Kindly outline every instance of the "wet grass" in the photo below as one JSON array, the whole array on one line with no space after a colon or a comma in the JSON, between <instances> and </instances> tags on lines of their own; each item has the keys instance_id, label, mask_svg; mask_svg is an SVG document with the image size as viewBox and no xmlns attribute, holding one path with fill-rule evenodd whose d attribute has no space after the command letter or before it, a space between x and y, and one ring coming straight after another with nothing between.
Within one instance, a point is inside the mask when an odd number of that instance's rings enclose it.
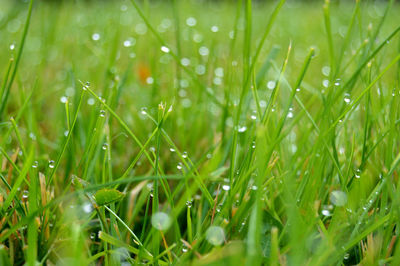
<instances>
[{"instance_id":1,"label":"wet grass","mask_svg":"<svg viewBox=\"0 0 400 266\"><path fill-rule=\"evenodd\" d=\"M400 196L399 177L400 24L398 20L399 5L395 3L341 3L317 2L308 4L280 1L267 4L248 1L227 2L187 1L132 1L107 2L81 1L59 3L2 1L0 5L0 154L0 265L27 265L147 264L305 265L400 264L400 248L397 244Z\"/></svg>"}]
</instances>

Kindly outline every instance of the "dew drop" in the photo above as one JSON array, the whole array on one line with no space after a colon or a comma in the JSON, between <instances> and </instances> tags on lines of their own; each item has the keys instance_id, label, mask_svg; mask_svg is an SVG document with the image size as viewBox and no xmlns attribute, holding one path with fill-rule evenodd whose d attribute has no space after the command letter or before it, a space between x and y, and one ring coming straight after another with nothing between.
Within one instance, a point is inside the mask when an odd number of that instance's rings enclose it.
<instances>
[{"instance_id":1,"label":"dew drop","mask_svg":"<svg viewBox=\"0 0 400 266\"><path fill-rule=\"evenodd\" d=\"M329 210L324 210L326 209L322 210L321 214L322 212L322 215L327 216L331 216L331 214Z\"/></svg>"},{"instance_id":2,"label":"dew drop","mask_svg":"<svg viewBox=\"0 0 400 266\"><path fill-rule=\"evenodd\" d=\"M276 84L276 82L271 80L272 81L268 81L267 86L268 89L273 90L275 88Z\"/></svg>"},{"instance_id":3,"label":"dew drop","mask_svg":"<svg viewBox=\"0 0 400 266\"><path fill-rule=\"evenodd\" d=\"M88 202L84 204L83 203L82 208L84 212L89 214L90 213L93 211L93 207L91 203L89 202Z\"/></svg>"},{"instance_id":4,"label":"dew drop","mask_svg":"<svg viewBox=\"0 0 400 266\"><path fill-rule=\"evenodd\" d=\"M92 36L92 40L94 41L98 41L100 38L100 34L98 33L94 33Z\"/></svg>"},{"instance_id":5,"label":"dew drop","mask_svg":"<svg viewBox=\"0 0 400 266\"><path fill-rule=\"evenodd\" d=\"M182 58L181 61L180 61L183 66L189 66L190 62L190 59L186 58Z\"/></svg>"},{"instance_id":6,"label":"dew drop","mask_svg":"<svg viewBox=\"0 0 400 266\"><path fill-rule=\"evenodd\" d=\"M351 102L350 95L347 93L346 92L344 99L345 103L349 104Z\"/></svg>"},{"instance_id":7,"label":"dew drop","mask_svg":"<svg viewBox=\"0 0 400 266\"><path fill-rule=\"evenodd\" d=\"M330 210L334 209L333 208L333 206L331 205L323 205L321 213L323 214L321 215L327 216L327 217L332 215Z\"/></svg>"},{"instance_id":8,"label":"dew drop","mask_svg":"<svg viewBox=\"0 0 400 266\"><path fill-rule=\"evenodd\" d=\"M108 143L104 143L102 146L102 150L107 150L108 146Z\"/></svg>"},{"instance_id":9,"label":"dew drop","mask_svg":"<svg viewBox=\"0 0 400 266\"><path fill-rule=\"evenodd\" d=\"M62 96L60 99L61 104L62 103L66 103L68 99L66 96Z\"/></svg>"},{"instance_id":10,"label":"dew drop","mask_svg":"<svg viewBox=\"0 0 400 266\"><path fill-rule=\"evenodd\" d=\"M220 246L224 241L225 240L225 236L224 229L218 226L211 226L207 229L206 234L206 238L208 242L212 245L216 246Z\"/></svg>"},{"instance_id":11,"label":"dew drop","mask_svg":"<svg viewBox=\"0 0 400 266\"><path fill-rule=\"evenodd\" d=\"M90 105L94 105L95 104L95 100L93 98L89 98L87 101L87 104Z\"/></svg>"},{"instance_id":12,"label":"dew drop","mask_svg":"<svg viewBox=\"0 0 400 266\"><path fill-rule=\"evenodd\" d=\"M163 212L158 212L152 215L151 222L152 226L157 229L163 231L167 230L170 226L172 222L172 221L169 215Z\"/></svg>"},{"instance_id":13,"label":"dew drop","mask_svg":"<svg viewBox=\"0 0 400 266\"><path fill-rule=\"evenodd\" d=\"M255 111L253 111L250 117L252 120L256 120L257 118L257 112Z\"/></svg>"},{"instance_id":14,"label":"dew drop","mask_svg":"<svg viewBox=\"0 0 400 266\"><path fill-rule=\"evenodd\" d=\"M149 77L146 79L146 83L149 84L149 85L154 83L154 78L153 77Z\"/></svg>"},{"instance_id":15,"label":"dew drop","mask_svg":"<svg viewBox=\"0 0 400 266\"><path fill-rule=\"evenodd\" d=\"M169 48L165 46L161 46L161 51L165 53L169 53L170 51L170 49Z\"/></svg>"},{"instance_id":16,"label":"dew drop","mask_svg":"<svg viewBox=\"0 0 400 266\"><path fill-rule=\"evenodd\" d=\"M355 174L355 178L357 178L357 179L361 177L361 170L359 169L357 169Z\"/></svg>"},{"instance_id":17,"label":"dew drop","mask_svg":"<svg viewBox=\"0 0 400 266\"><path fill-rule=\"evenodd\" d=\"M222 186L222 189L225 191L229 191L230 190L230 186L226 184Z\"/></svg>"},{"instance_id":18,"label":"dew drop","mask_svg":"<svg viewBox=\"0 0 400 266\"><path fill-rule=\"evenodd\" d=\"M242 133L246 131L247 129L247 127L245 126L239 126L237 130L239 133Z\"/></svg>"},{"instance_id":19,"label":"dew drop","mask_svg":"<svg viewBox=\"0 0 400 266\"><path fill-rule=\"evenodd\" d=\"M336 206L344 206L347 202L347 194L345 192L338 190L334 190L336 191L332 191L330 195L330 201Z\"/></svg>"},{"instance_id":20,"label":"dew drop","mask_svg":"<svg viewBox=\"0 0 400 266\"><path fill-rule=\"evenodd\" d=\"M32 132L30 132L29 135L30 138L35 141L36 139L36 135Z\"/></svg>"},{"instance_id":21,"label":"dew drop","mask_svg":"<svg viewBox=\"0 0 400 266\"><path fill-rule=\"evenodd\" d=\"M53 169L55 166L55 161L54 160L50 160L48 163L49 168Z\"/></svg>"},{"instance_id":22,"label":"dew drop","mask_svg":"<svg viewBox=\"0 0 400 266\"><path fill-rule=\"evenodd\" d=\"M201 56L207 56L209 53L209 49L205 46L201 46L198 51Z\"/></svg>"},{"instance_id":23,"label":"dew drop","mask_svg":"<svg viewBox=\"0 0 400 266\"><path fill-rule=\"evenodd\" d=\"M146 115L147 113L147 108L146 107L142 107L141 109L141 113L142 115Z\"/></svg>"},{"instance_id":24,"label":"dew drop","mask_svg":"<svg viewBox=\"0 0 400 266\"><path fill-rule=\"evenodd\" d=\"M34 161L32 165L32 168L37 168L38 166L38 161Z\"/></svg>"},{"instance_id":25,"label":"dew drop","mask_svg":"<svg viewBox=\"0 0 400 266\"><path fill-rule=\"evenodd\" d=\"M177 165L177 169L180 170L182 170L183 166L182 167L182 163L179 162Z\"/></svg>"},{"instance_id":26,"label":"dew drop","mask_svg":"<svg viewBox=\"0 0 400 266\"><path fill-rule=\"evenodd\" d=\"M182 158L187 158L188 156L187 152L185 150L182 154Z\"/></svg>"},{"instance_id":27,"label":"dew drop","mask_svg":"<svg viewBox=\"0 0 400 266\"><path fill-rule=\"evenodd\" d=\"M105 110L100 110L100 117L105 117L105 112L106 114Z\"/></svg>"},{"instance_id":28,"label":"dew drop","mask_svg":"<svg viewBox=\"0 0 400 266\"><path fill-rule=\"evenodd\" d=\"M331 69L329 66L324 66L322 69L322 74L325 76L329 76Z\"/></svg>"},{"instance_id":29,"label":"dew drop","mask_svg":"<svg viewBox=\"0 0 400 266\"><path fill-rule=\"evenodd\" d=\"M29 196L29 191L28 190L24 190L22 194L22 199L27 199Z\"/></svg>"},{"instance_id":30,"label":"dew drop","mask_svg":"<svg viewBox=\"0 0 400 266\"><path fill-rule=\"evenodd\" d=\"M193 17L190 17L186 19L186 23L189 27L193 27L197 24L197 20Z\"/></svg>"}]
</instances>

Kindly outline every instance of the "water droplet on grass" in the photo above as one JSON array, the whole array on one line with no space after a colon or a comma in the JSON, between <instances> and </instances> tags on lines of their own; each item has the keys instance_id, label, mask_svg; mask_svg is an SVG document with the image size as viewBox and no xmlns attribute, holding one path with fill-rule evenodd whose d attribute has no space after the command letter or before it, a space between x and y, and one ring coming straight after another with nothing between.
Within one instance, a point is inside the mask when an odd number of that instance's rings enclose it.
<instances>
[{"instance_id":1,"label":"water droplet on grass","mask_svg":"<svg viewBox=\"0 0 400 266\"><path fill-rule=\"evenodd\" d=\"M32 132L30 132L29 135L30 138L35 141L36 139L36 135Z\"/></svg>"},{"instance_id":2,"label":"water droplet on grass","mask_svg":"<svg viewBox=\"0 0 400 266\"><path fill-rule=\"evenodd\" d=\"M227 185L223 185L222 188L224 191L229 191L230 190L230 186L226 184Z\"/></svg>"},{"instance_id":3,"label":"water droplet on grass","mask_svg":"<svg viewBox=\"0 0 400 266\"><path fill-rule=\"evenodd\" d=\"M28 190L24 190L22 194L22 199L27 199L29 196L29 191Z\"/></svg>"},{"instance_id":4,"label":"water droplet on grass","mask_svg":"<svg viewBox=\"0 0 400 266\"><path fill-rule=\"evenodd\" d=\"M344 99L345 103L349 104L351 101L350 96L347 92L344 97Z\"/></svg>"},{"instance_id":5,"label":"water droplet on grass","mask_svg":"<svg viewBox=\"0 0 400 266\"><path fill-rule=\"evenodd\" d=\"M185 150L182 154L183 159L184 158L187 158L188 156L187 152Z\"/></svg>"},{"instance_id":6,"label":"water droplet on grass","mask_svg":"<svg viewBox=\"0 0 400 266\"><path fill-rule=\"evenodd\" d=\"M257 118L257 112L255 111L253 111L250 117L252 120L256 120Z\"/></svg>"},{"instance_id":7,"label":"water droplet on grass","mask_svg":"<svg viewBox=\"0 0 400 266\"><path fill-rule=\"evenodd\" d=\"M219 67L214 70L214 74L218 77L221 77L221 79L224 75L224 69L220 67Z\"/></svg>"},{"instance_id":8,"label":"water droplet on grass","mask_svg":"<svg viewBox=\"0 0 400 266\"><path fill-rule=\"evenodd\" d=\"M321 214L322 212L322 215L327 216L331 216L331 214L329 210L324 210L326 209L322 210Z\"/></svg>"},{"instance_id":9,"label":"water droplet on grass","mask_svg":"<svg viewBox=\"0 0 400 266\"><path fill-rule=\"evenodd\" d=\"M179 162L177 165L177 169L180 170L182 170L183 166L182 163Z\"/></svg>"},{"instance_id":10,"label":"water droplet on grass","mask_svg":"<svg viewBox=\"0 0 400 266\"><path fill-rule=\"evenodd\" d=\"M355 178L358 178L356 179L360 178L361 174L361 170L359 169L357 169L355 174Z\"/></svg>"},{"instance_id":11,"label":"water droplet on grass","mask_svg":"<svg viewBox=\"0 0 400 266\"><path fill-rule=\"evenodd\" d=\"M61 104L62 103L66 103L68 99L66 96L62 96L60 99Z\"/></svg>"},{"instance_id":12,"label":"water droplet on grass","mask_svg":"<svg viewBox=\"0 0 400 266\"><path fill-rule=\"evenodd\" d=\"M102 146L102 150L107 150L108 146L107 142L106 144L105 142Z\"/></svg>"},{"instance_id":13,"label":"water droplet on grass","mask_svg":"<svg viewBox=\"0 0 400 266\"><path fill-rule=\"evenodd\" d=\"M84 204L83 203L82 208L84 212L89 214L90 213L93 211L93 207L91 203L89 202L88 202Z\"/></svg>"},{"instance_id":14,"label":"water droplet on grass","mask_svg":"<svg viewBox=\"0 0 400 266\"><path fill-rule=\"evenodd\" d=\"M135 45L136 43L136 39L132 37L129 38L123 42L123 46L126 47L130 47Z\"/></svg>"},{"instance_id":15,"label":"water droplet on grass","mask_svg":"<svg viewBox=\"0 0 400 266\"><path fill-rule=\"evenodd\" d=\"M332 208L333 210L333 206L331 205L323 205L321 213L322 213L322 215L326 216L330 216L332 215L331 212Z\"/></svg>"},{"instance_id":16,"label":"water droplet on grass","mask_svg":"<svg viewBox=\"0 0 400 266\"><path fill-rule=\"evenodd\" d=\"M215 33L219 31L219 30L218 26L214 25L211 27L211 31Z\"/></svg>"},{"instance_id":17,"label":"water droplet on grass","mask_svg":"<svg viewBox=\"0 0 400 266\"><path fill-rule=\"evenodd\" d=\"M170 150L170 152L174 153L176 150L173 148L168 149Z\"/></svg>"},{"instance_id":18,"label":"water droplet on grass","mask_svg":"<svg viewBox=\"0 0 400 266\"><path fill-rule=\"evenodd\" d=\"M53 169L55 166L55 161L54 160L50 160L48 164L49 168Z\"/></svg>"},{"instance_id":19,"label":"water droplet on grass","mask_svg":"<svg viewBox=\"0 0 400 266\"><path fill-rule=\"evenodd\" d=\"M247 127L245 126L239 126L237 130L239 133L242 133L246 131L247 129Z\"/></svg>"},{"instance_id":20,"label":"water droplet on grass","mask_svg":"<svg viewBox=\"0 0 400 266\"><path fill-rule=\"evenodd\" d=\"M193 17L190 17L186 19L186 23L189 27L193 27L197 24L197 20Z\"/></svg>"},{"instance_id":21,"label":"water droplet on grass","mask_svg":"<svg viewBox=\"0 0 400 266\"><path fill-rule=\"evenodd\" d=\"M180 61L183 66L189 66L190 62L190 59L186 58L182 58L181 61Z\"/></svg>"},{"instance_id":22,"label":"water droplet on grass","mask_svg":"<svg viewBox=\"0 0 400 266\"><path fill-rule=\"evenodd\" d=\"M89 98L87 101L87 104L90 105L94 105L95 101L93 98Z\"/></svg>"},{"instance_id":23,"label":"water droplet on grass","mask_svg":"<svg viewBox=\"0 0 400 266\"><path fill-rule=\"evenodd\" d=\"M141 114L146 115L147 113L147 108L146 107L142 107L141 110Z\"/></svg>"},{"instance_id":24,"label":"water droplet on grass","mask_svg":"<svg viewBox=\"0 0 400 266\"><path fill-rule=\"evenodd\" d=\"M224 229L218 226L211 226L207 229L206 234L206 238L208 242L212 245L217 246L221 245L224 241L225 240L225 236Z\"/></svg>"},{"instance_id":25,"label":"water droplet on grass","mask_svg":"<svg viewBox=\"0 0 400 266\"><path fill-rule=\"evenodd\" d=\"M154 78L153 77L149 77L146 79L146 83L149 84L149 85L154 83Z\"/></svg>"},{"instance_id":26,"label":"water droplet on grass","mask_svg":"<svg viewBox=\"0 0 400 266\"><path fill-rule=\"evenodd\" d=\"M323 75L325 76L329 76L331 69L329 66L325 66L321 68L323 69L321 70Z\"/></svg>"},{"instance_id":27,"label":"water droplet on grass","mask_svg":"<svg viewBox=\"0 0 400 266\"><path fill-rule=\"evenodd\" d=\"M203 65L197 65L195 69L196 74L199 75L204 75L206 71L206 67Z\"/></svg>"},{"instance_id":28,"label":"water droplet on grass","mask_svg":"<svg viewBox=\"0 0 400 266\"><path fill-rule=\"evenodd\" d=\"M90 82L87 81L83 87L82 86L82 90L86 91L88 88L89 86L90 88Z\"/></svg>"},{"instance_id":29,"label":"water droplet on grass","mask_svg":"<svg viewBox=\"0 0 400 266\"><path fill-rule=\"evenodd\" d=\"M161 51L165 53L169 53L170 51L170 49L169 48L165 46L161 46Z\"/></svg>"},{"instance_id":30,"label":"water droplet on grass","mask_svg":"<svg viewBox=\"0 0 400 266\"><path fill-rule=\"evenodd\" d=\"M92 40L94 41L98 41L100 38L100 34L98 33L94 33L92 36Z\"/></svg>"},{"instance_id":31,"label":"water droplet on grass","mask_svg":"<svg viewBox=\"0 0 400 266\"><path fill-rule=\"evenodd\" d=\"M32 165L32 168L37 168L38 166L38 161L34 161Z\"/></svg>"},{"instance_id":32,"label":"water droplet on grass","mask_svg":"<svg viewBox=\"0 0 400 266\"><path fill-rule=\"evenodd\" d=\"M106 114L105 110L100 110L100 117L105 117L105 112Z\"/></svg>"},{"instance_id":33,"label":"water droplet on grass","mask_svg":"<svg viewBox=\"0 0 400 266\"><path fill-rule=\"evenodd\" d=\"M273 90L275 88L276 84L276 82L271 80L272 81L268 81L267 86L268 89Z\"/></svg>"},{"instance_id":34,"label":"water droplet on grass","mask_svg":"<svg viewBox=\"0 0 400 266\"><path fill-rule=\"evenodd\" d=\"M198 51L201 56L207 56L209 54L209 50L206 46L202 46L198 49L200 50Z\"/></svg>"},{"instance_id":35,"label":"water droplet on grass","mask_svg":"<svg viewBox=\"0 0 400 266\"><path fill-rule=\"evenodd\" d=\"M347 202L347 194L345 192L338 190L334 190L336 191L332 191L330 195L330 201L336 206L344 206Z\"/></svg>"},{"instance_id":36,"label":"water droplet on grass","mask_svg":"<svg viewBox=\"0 0 400 266\"><path fill-rule=\"evenodd\" d=\"M172 222L172 221L168 214L167 214L163 212L158 212L154 214L153 215L151 218L151 222L152 226L159 230L163 231L167 230L170 226Z\"/></svg>"}]
</instances>

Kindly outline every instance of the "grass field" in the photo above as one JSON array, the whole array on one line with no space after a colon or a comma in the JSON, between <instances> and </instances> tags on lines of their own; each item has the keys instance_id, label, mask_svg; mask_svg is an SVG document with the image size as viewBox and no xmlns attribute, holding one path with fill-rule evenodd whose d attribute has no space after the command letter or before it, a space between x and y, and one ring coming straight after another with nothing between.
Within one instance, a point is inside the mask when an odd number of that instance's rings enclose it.
<instances>
[{"instance_id":1,"label":"grass field","mask_svg":"<svg viewBox=\"0 0 400 266\"><path fill-rule=\"evenodd\" d=\"M400 221L400 107L400 3L363 1L322 2L270 1L266 4L248 1L135 1L22 1L0 0L0 265L120 265L143 264L168 265L400 265L399 225Z\"/></svg>"}]
</instances>

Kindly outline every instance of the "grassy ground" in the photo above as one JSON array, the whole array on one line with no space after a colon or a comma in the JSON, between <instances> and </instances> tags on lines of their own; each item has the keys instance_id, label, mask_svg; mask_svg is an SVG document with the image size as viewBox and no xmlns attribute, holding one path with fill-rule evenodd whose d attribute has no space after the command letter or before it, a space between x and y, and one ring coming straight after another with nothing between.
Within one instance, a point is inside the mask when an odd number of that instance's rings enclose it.
<instances>
[{"instance_id":1,"label":"grassy ground","mask_svg":"<svg viewBox=\"0 0 400 266\"><path fill-rule=\"evenodd\" d=\"M291 265L371 265L400 264L400 246L398 242L400 214L400 187L399 183L400 141L400 40L399 5L388 3L302 3L279 1L267 5L243 0L237 3L194 1L104 1L51 3L36 1L23 3L1 0L0 5L0 171L0 265L36 265L138 264Z\"/></svg>"}]
</instances>

